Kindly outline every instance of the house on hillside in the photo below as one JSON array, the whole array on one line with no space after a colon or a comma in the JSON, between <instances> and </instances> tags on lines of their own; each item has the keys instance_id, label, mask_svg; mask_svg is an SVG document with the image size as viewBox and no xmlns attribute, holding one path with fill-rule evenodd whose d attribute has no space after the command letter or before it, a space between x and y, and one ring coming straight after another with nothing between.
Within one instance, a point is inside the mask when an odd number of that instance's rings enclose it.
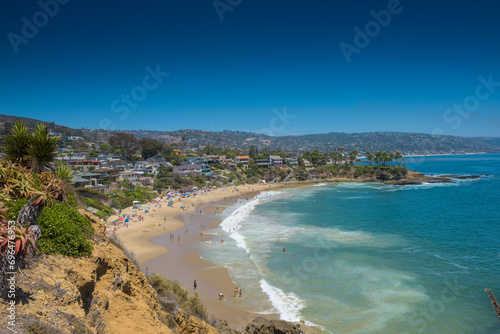
<instances>
[{"instance_id":1,"label":"house on hillside","mask_svg":"<svg viewBox=\"0 0 500 334\"><path fill-rule=\"evenodd\" d=\"M190 177L201 176L202 174L202 166L201 166L197 164L184 164L182 165L173 167L173 174L176 174L182 177Z\"/></svg>"},{"instance_id":2,"label":"house on hillside","mask_svg":"<svg viewBox=\"0 0 500 334\"><path fill-rule=\"evenodd\" d=\"M186 156L186 153L183 151L179 149L174 149L174 153L177 155L184 156Z\"/></svg>"},{"instance_id":3,"label":"house on hillside","mask_svg":"<svg viewBox=\"0 0 500 334\"><path fill-rule=\"evenodd\" d=\"M111 183L113 183L118 182L119 178L119 170L106 168L98 168L100 169L95 169L91 172L99 176L97 178L100 182L104 181L107 181Z\"/></svg>"},{"instance_id":4,"label":"house on hillside","mask_svg":"<svg viewBox=\"0 0 500 334\"><path fill-rule=\"evenodd\" d=\"M214 155L208 155L204 157L206 162L209 164L215 164L219 162L219 157Z\"/></svg>"},{"instance_id":5,"label":"house on hillside","mask_svg":"<svg viewBox=\"0 0 500 334\"><path fill-rule=\"evenodd\" d=\"M121 170L125 170L132 166L131 164L123 160L115 160L117 161L112 161L108 164L111 168Z\"/></svg>"},{"instance_id":6,"label":"house on hillside","mask_svg":"<svg viewBox=\"0 0 500 334\"><path fill-rule=\"evenodd\" d=\"M146 160L151 164L155 163L159 165L160 166L168 166L170 163L166 161L167 160L161 157L152 157L154 158L150 158Z\"/></svg>"},{"instance_id":7,"label":"house on hillside","mask_svg":"<svg viewBox=\"0 0 500 334\"><path fill-rule=\"evenodd\" d=\"M249 159L249 156L236 156L234 159L235 162L248 163Z\"/></svg>"},{"instance_id":8,"label":"house on hillside","mask_svg":"<svg viewBox=\"0 0 500 334\"><path fill-rule=\"evenodd\" d=\"M286 158L286 162L291 164L293 167L297 167L299 166L298 159L296 158Z\"/></svg>"},{"instance_id":9,"label":"house on hillside","mask_svg":"<svg viewBox=\"0 0 500 334\"><path fill-rule=\"evenodd\" d=\"M68 166L73 167L75 167L82 171L83 170L86 168L87 170L89 167L100 168L101 164L101 162L96 160L78 160L76 161L67 161Z\"/></svg>"},{"instance_id":10,"label":"house on hillside","mask_svg":"<svg viewBox=\"0 0 500 334\"><path fill-rule=\"evenodd\" d=\"M279 166L283 164L283 159L278 155L270 155L269 158L269 163L276 166Z\"/></svg>"},{"instance_id":11,"label":"house on hillside","mask_svg":"<svg viewBox=\"0 0 500 334\"><path fill-rule=\"evenodd\" d=\"M272 165L270 164L268 159L254 159L255 164L260 167L268 168L268 167Z\"/></svg>"},{"instance_id":12,"label":"house on hillside","mask_svg":"<svg viewBox=\"0 0 500 334\"><path fill-rule=\"evenodd\" d=\"M148 165L149 167L150 163L146 161L136 161L134 165L134 170L140 170L145 169Z\"/></svg>"}]
</instances>

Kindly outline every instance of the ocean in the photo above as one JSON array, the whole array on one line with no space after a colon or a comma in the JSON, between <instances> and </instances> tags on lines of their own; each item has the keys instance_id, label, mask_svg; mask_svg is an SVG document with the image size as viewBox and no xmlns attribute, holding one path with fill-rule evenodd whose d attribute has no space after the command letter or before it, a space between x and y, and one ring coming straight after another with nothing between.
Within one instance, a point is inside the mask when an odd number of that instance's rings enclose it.
<instances>
[{"instance_id":1,"label":"ocean","mask_svg":"<svg viewBox=\"0 0 500 334\"><path fill-rule=\"evenodd\" d=\"M261 314L278 313L283 320L301 321L330 333L500 333L500 323L484 289L489 288L500 298L500 154L407 157L407 168L429 175L481 175L480 179L458 180L454 183L390 186L374 183L347 183L329 184L264 193L255 198L232 205L223 214L223 221L219 227L205 233L207 240L198 246L202 257L228 269L233 279L243 291L244 307Z\"/></svg>"}]
</instances>

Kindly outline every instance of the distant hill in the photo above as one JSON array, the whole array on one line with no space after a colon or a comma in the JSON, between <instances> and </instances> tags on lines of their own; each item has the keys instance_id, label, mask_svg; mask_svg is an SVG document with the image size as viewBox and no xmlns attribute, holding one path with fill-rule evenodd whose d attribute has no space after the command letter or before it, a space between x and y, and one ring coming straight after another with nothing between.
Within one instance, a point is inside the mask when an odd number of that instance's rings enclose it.
<instances>
[{"instance_id":1,"label":"distant hill","mask_svg":"<svg viewBox=\"0 0 500 334\"><path fill-rule=\"evenodd\" d=\"M83 131L74 129L64 126L58 125L53 122L47 122L30 118L24 117L13 116L5 115L0 115L0 125L1 133L4 134L4 132L9 125L13 125L16 121L21 121L25 123L28 127L33 128L39 123L43 123L47 125L47 127L55 132L62 133L66 135L76 135Z\"/></svg>"},{"instance_id":2,"label":"distant hill","mask_svg":"<svg viewBox=\"0 0 500 334\"><path fill-rule=\"evenodd\" d=\"M500 152L500 137L465 137L436 135L416 133L388 132L344 133L334 132L323 134L313 134L297 136L283 136L275 137L250 132L223 130L218 132L187 129L181 129L174 131L122 130L118 131L133 134L137 139L144 138L152 138L167 143L177 143L182 147L199 148L209 145L213 146L234 148L244 151L253 145L260 150L281 150L289 153L296 154L317 149L322 152L331 152L342 146L346 152L353 150L361 152L372 152L381 151L394 152L398 151L405 155L418 154L455 154L485 152L490 153ZM90 140L106 140L115 132L107 130L74 129L49 122L44 122L55 131L68 135L78 135L83 136ZM7 121L12 123L16 120L21 120L32 126L41 121L28 118L0 115L0 125L1 129Z\"/></svg>"},{"instance_id":3,"label":"distant hill","mask_svg":"<svg viewBox=\"0 0 500 334\"><path fill-rule=\"evenodd\" d=\"M153 138L169 143L174 142L179 143L182 135L187 136L182 146L191 147L201 147L207 145L222 147L238 148L243 150L247 149L252 145L259 149L280 150L292 153L300 153L317 149L322 152L330 152L344 146L345 151L356 150L362 152L375 152L381 150L391 152L398 151L406 155L415 154L433 154L456 153L454 154L481 152L500 152L500 138L488 137L469 137L447 136L415 133L385 132L353 133L354 134L340 133L314 134L298 136L287 136L273 137L266 135L240 131L224 131L216 132L184 129L170 132L152 131L124 131L135 135L138 138L146 137Z\"/></svg>"}]
</instances>

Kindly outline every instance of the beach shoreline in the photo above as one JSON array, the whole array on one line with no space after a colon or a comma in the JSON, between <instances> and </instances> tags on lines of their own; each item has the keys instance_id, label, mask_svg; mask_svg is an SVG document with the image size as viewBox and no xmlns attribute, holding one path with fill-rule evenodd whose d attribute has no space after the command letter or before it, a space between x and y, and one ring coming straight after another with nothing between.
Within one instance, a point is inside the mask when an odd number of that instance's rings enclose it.
<instances>
[{"instance_id":1,"label":"beach shoreline","mask_svg":"<svg viewBox=\"0 0 500 334\"><path fill-rule=\"evenodd\" d=\"M262 315L249 311L251 305L246 301L244 291L243 298L235 298L231 296L233 289L236 285L227 268L217 266L205 259L194 249L197 243L204 241L201 232L217 228L223 220L218 216L230 206L241 200L253 199L257 195L266 191L277 191L290 188L313 186L319 182L295 182L287 183L236 186L236 188L221 188L189 198L184 198L180 201L174 200L173 207L167 207L166 202L162 202L160 207L153 209L143 220L117 230L116 235L126 249L132 252L142 271L149 274L156 273L177 281L187 289L192 296L194 279L198 286L196 291L199 295L209 314L227 321L232 328L242 331L255 317L262 316L269 319L279 319L279 313ZM133 208L122 209L122 215L132 214ZM222 292L225 296L225 301L219 301L217 295ZM119 217L112 217L112 221ZM136 209L136 214L141 211Z\"/></svg>"}]
</instances>

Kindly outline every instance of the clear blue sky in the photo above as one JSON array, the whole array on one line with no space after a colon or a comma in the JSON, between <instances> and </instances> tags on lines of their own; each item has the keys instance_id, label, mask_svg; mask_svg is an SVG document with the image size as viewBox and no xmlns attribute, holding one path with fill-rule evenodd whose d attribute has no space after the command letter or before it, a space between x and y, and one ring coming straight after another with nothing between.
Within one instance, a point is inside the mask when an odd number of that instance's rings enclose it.
<instances>
[{"instance_id":1,"label":"clear blue sky","mask_svg":"<svg viewBox=\"0 0 500 334\"><path fill-rule=\"evenodd\" d=\"M500 1L447 1L425 0L377 1L271 0L218 0L218 13L212 0L92 1L61 0L57 10L54 6L55 0L43 0L53 17L44 13L38 1L2 1L0 13L1 51L0 74L0 113L47 120L71 127L162 130L184 129L270 131L275 135L338 132L396 131L472 136L500 136ZM390 22L377 23L371 12L379 13L390 13ZM272 110L284 110L295 117L279 121ZM370 42L356 37L355 26L365 34L368 26ZM158 64L161 75L158 82L148 74L156 69ZM477 78L481 76L492 83L486 87ZM340 45L352 51L347 60ZM34 32L28 28L35 23L40 27ZM466 103L468 110L452 107Z\"/></svg>"}]
</instances>

